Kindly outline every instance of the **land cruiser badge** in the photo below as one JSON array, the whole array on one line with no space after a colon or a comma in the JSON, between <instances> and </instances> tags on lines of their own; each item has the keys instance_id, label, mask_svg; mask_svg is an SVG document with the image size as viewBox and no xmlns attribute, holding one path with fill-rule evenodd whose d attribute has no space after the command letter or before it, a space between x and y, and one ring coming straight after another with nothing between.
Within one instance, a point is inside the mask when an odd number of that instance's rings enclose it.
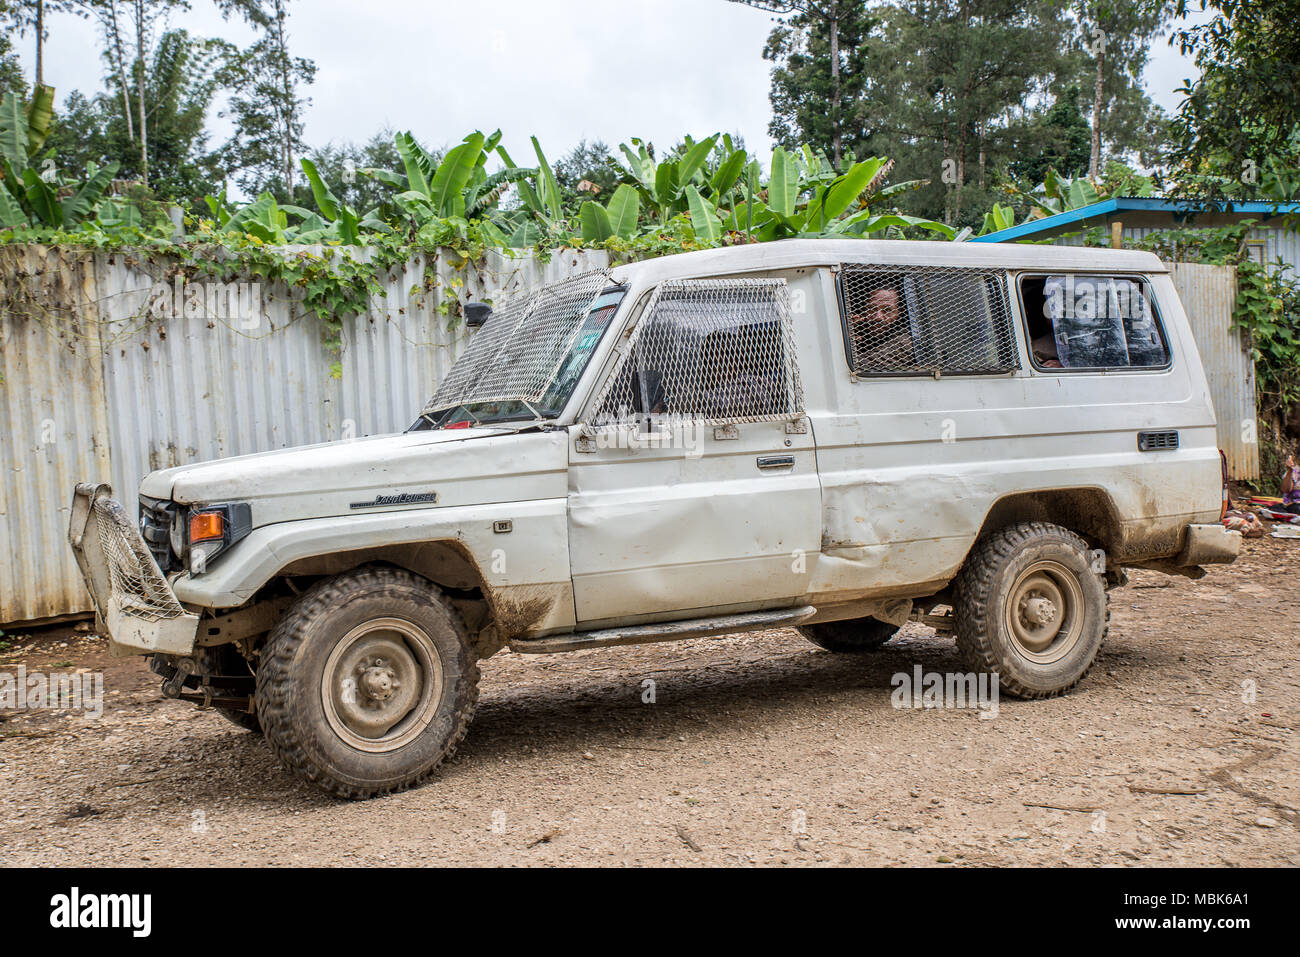
<instances>
[{"instance_id":1,"label":"land cruiser badge","mask_svg":"<svg viewBox=\"0 0 1300 957\"><path fill-rule=\"evenodd\" d=\"M438 496L436 492L405 494L386 496L377 496L375 500L368 502L353 503L349 508L356 510L419 504L436 504Z\"/></svg>"}]
</instances>

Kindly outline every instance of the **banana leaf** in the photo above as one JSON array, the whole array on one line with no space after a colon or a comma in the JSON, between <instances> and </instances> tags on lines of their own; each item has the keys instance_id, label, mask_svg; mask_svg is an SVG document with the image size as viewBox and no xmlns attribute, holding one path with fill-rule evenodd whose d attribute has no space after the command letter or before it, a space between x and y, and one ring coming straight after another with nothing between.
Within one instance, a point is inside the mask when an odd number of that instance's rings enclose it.
<instances>
[{"instance_id":1,"label":"banana leaf","mask_svg":"<svg viewBox=\"0 0 1300 957\"><path fill-rule=\"evenodd\" d=\"M70 228L93 216L121 165L116 162L112 162L97 170L93 164L87 164L87 180L72 198L64 202L61 207L62 226Z\"/></svg>"},{"instance_id":2,"label":"banana leaf","mask_svg":"<svg viewBox=\"0 0 1300 957\"><path fill-rule=\"evenodd\" d=\"M607 211L614 234L624 239L631 239L637 234L640 212L640 196L635 188L627 184L620 184L609 201Z\"/></svg>"},{"instance_id":3,"label":"banana leaf","mask_svg":"<svg viewBox=\"0 0 1300 957\"><path fill-rule=\"evenodd\" d=\"M481 132L475 132L448 153L434 174L429 195L433 207L438 215L448 218L464 217L465 211L465 191L482 155L485 138Z\"/></svg>"},{"instance_id":4,"label":"banana leaf","mask_svg":"<svg viewBox=\"0 0 1300 957\"><path fill-rule=\"evenodd\" d=\"M697 188L693 184L687 186L685 192L689 207L692 226L698 241L708 244L716 244L721 240L722 231L715 207L702 197Z\"/></svg>"},{"instance_id":5,"label":"banana leaf","mask_svg":"<svg viewBox=\"0 0 1300 957\"><path fill-rule=\"evenodd\" d=\"M57 198L57 191L43 180L33 168L24 168L21 174L24 185L27 202L42 224L56 229L63 225L63 212Z\"/></svg>"},{"instance_id":6,"label":"banana leaf","mask_svg":"<svg viewBox=\"0 0 1300 957\"><path fill-rule=\"evenodd\" d=\"M580 213L581 236L584 242L598 243L606 241L616 234L614 230L608 211L594 202L586 201L581 208Z\"/></svg>"},{"instance_id":7,"label":"banana leaf","mask_svg":"<svg viewBox=\"0 0 1300 957\"><path fill-rule=\"evenodd\" d=\"M12 92L6 92L0 102L0 157L6 162L13 172L19 175L28 166L28 146L29 142L26 116L16 95Z\"/></svg>"},{"instance_id":8,"label":"banana leaf","mask_svg":"<svg viewBox=\"0 0 1300 957\"><path fill-rule=\"evenodd\" d=\"M28 131L28 152L33 155L39 150L45 141L52 124L55 95L54 87L46 86L37 86L34 91L26 113L26 119Z\"/></svg>"}]
</instances>

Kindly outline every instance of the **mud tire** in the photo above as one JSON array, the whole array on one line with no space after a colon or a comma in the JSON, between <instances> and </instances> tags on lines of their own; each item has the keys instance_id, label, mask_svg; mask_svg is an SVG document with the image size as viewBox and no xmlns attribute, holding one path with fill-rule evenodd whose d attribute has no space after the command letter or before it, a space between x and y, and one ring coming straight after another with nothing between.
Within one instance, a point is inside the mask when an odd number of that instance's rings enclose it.
<instances>
[{"instance_id":1,"label":"mud tire","mask_svg":"<svg viewBox=\"0 0 1300 957\"><path fill-rule=\"evenodd\" d=\"M257 710L267 740L278 759L293 775L339 798L361 800L407 789L425 782L453 754L467 732L477 701L479 673L476 656L462 617L436 586L405 570L384 566L363 567L319 582L300 597L273 630L263 650L257 675ZM339 655L365 638L367 627L382 635L385 621L417 638L409 650L414 668L402 673L418 675L419 702L396 727L406 729L388 744L381 740L371 747L348 727L342 725L336 690L352 672L338 669ZM355 693L345 704L355 708Z\"/></svg>"},{"instance_id":2,"label":"mud tire","mask_svg":"<svg viewBox=\"0 0 1300 957\"><path fill-rule=\"evenodd\" d=\"M1001 691L1022 699L1039 699L1063 695L1077 686L1092 666L1109 629L1109 599L1103 574L1093 569L1093 556L1086 542L1072 531L1049 523L1033 522L1011 525L978 541L954 584L954 627L958 648L970 669L998 675ZM1028 602L1041 601L1045 592L1062 598L1057 636L1040 651L1035 651L1025 635L1032 630L1021 616ZM1035 581L1042 582L1046 591L1034 591ZM1048 616L1054 616L1051 603L1044 603Z\"/></svg>"}]
</instances>

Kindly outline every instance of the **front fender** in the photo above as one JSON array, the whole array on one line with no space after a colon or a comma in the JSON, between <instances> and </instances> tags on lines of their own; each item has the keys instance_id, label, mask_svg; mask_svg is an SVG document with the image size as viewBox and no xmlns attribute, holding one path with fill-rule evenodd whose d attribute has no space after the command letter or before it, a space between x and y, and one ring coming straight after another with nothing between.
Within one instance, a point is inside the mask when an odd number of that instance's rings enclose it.
<instances>
[{"instance_id":1,"label":"front fender","mask_svg":"<svg viewBox=\"0 0 1300 957\"><path fill-rule=\"evenodd\" d=\"M537 611L537 620L526 623L529 632L572 628L573 612L565 499L546 499L519 503L410 510L289 522L260 527L196 577L181 575L171 583L176 596L183 604L205 608L235 608L244 604L281 571L303 560L362 550L434 542L453 542L477 564L488 598L496 610L526 607ZM502 521L510 524L509 532L499 531ZM550 597L543 609L538 596Z\"/></svg>"}]
</instances>

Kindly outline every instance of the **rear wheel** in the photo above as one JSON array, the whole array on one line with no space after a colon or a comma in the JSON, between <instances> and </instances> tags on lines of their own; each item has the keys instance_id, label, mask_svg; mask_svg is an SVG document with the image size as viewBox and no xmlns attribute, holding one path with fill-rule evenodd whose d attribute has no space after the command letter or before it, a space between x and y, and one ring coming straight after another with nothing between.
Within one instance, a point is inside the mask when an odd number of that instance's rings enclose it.
<instances>
[{"instance_id":1,"label":"rear wheel","mask_svg":"<svg viewBox=\"0 0 1300 957\"><path fill-rule=\"evenodd\" d=\"M815 644L833 653L856 654L874 651L882 647L899 632L900 627L869 617L858 619L820 623L799 627L801 634Z\"/></svg>"},{"instance_id":2,"label":"rear wheel","mask_svg":"<svg viewBox=\"0 0 1300 957\"><path fill-rule=\"evenodd\" d=\"M478 663L461 617L435 586L403 569L370 566L319 583L300 598L273 631L262 654L257 680L258 712L268 740L280 761L295 775L341 798L362 799L410 787L427 779L453 752L467 731L477 699Z\"/></svg>"},{"instance_id":3,"label":"rear wheel","mask_svg":"<svg viewBox=\"0 0 1300 957\"><path fill-rule=\"evenodd\" d=\"M1088 544L1066 528L1046 523L1024 523L1004 528L977 543L955 583L955 633L958 646L969 667L998 675L1001 689L1020 698L1043 698L1063 694L1078 684L1094 662L1108 629L1109 605L1102 574L1094 570Z\"/></svg>"}]
</instances>

